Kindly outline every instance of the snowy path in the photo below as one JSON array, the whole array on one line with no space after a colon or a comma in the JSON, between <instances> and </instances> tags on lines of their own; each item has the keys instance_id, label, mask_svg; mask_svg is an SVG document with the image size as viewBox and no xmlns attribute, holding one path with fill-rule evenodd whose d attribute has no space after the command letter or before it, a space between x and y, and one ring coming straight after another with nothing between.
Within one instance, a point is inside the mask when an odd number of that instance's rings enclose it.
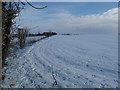
<instances>
[{"instance_id":1,"label":"snowy path","mask_svg":"<svg viewBox=\"0 0 120 90\"><path fill-rule=\"evenodd\" d=\"M118 86L118 77L117 73L118 69L118 51L117 36L111 35L84 35L64 36L60 35L58 36L54 36L43 40L39 42L30 47L25 48L23 51L18 51L18 53L17 57L7 59L8 67L3 68L3 74L5 73L6 78L3 82L2 87L8 87L11 85L9 84L14 84L13 87L22 88L20 87L33 88L51 88L54 82L54 80L52 76L52 66L53 68L54 74L58 84L58 85L54 87L59 88L100 88L105 87L109 88L113 88Z\"/></svg>"}]
</instances>

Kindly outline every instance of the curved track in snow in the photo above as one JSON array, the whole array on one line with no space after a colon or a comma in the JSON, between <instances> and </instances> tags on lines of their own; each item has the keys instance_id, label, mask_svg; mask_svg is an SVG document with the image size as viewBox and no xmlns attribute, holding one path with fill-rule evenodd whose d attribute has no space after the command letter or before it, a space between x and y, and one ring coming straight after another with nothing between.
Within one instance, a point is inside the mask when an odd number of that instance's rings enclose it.
<instances>
[{"instance_id":1,"label":"curved track in snow","mask_svg":"<svg viewBox=\"0 0 120 90\"><path fill-rule=\"evenodd\" d=\"M3 81L3 83L2 87L8 87L11 85L9 84L14 84L13 87L22 88L20 87L33 88L51 88L54 82L54 80L52 76L52 70L54 73L54 75L57 81L58 85L57 85L53 87L60 88L99 88L108 87L112 88L117 87L118 81L118 77L117 73L118 69L117 65L118 65L118 59L117 49L118 51L117 42L117 36L111 35L79 35L67 36L57 35L59 36L54 36L43 40L39 42L30 47L25 48L23 51L18 51L19 54L14 59L10 57L10 58L7 59L8 67L3 68L3 73L4 73L6 77Z\"/></svg>"}]
</instances>

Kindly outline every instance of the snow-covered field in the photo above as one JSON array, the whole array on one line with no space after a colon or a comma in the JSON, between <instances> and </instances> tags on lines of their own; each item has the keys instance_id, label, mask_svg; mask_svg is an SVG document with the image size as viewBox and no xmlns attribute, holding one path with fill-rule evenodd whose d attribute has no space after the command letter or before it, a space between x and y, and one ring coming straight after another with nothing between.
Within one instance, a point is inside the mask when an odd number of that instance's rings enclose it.
<instances>
[{"instance_id":1,"label":"snow-covered field","mask_svg":"<svg viewBox=\"0 0 120 90\"><path fill-rule=\"evenodd\" d=\"M11 84L13 86L11 87L20 88L50 88L53 86L54 80L52 76L52 70L54 73L54 75L57 81L58 85L54 86L56 88L108 88L113 88L118 87L118 36L116 35L70 35L66 36L62 35L56 35L58 36L53 36L42 40L42 41L36 43L32 46L27 47L22 50L18 50L15 55L13 55L7 59L8 66L4 68L3 69L3 74L4 74L6 78L4 79L2 83L2 87L10 87Z\"/></svg>"}]
</instances>

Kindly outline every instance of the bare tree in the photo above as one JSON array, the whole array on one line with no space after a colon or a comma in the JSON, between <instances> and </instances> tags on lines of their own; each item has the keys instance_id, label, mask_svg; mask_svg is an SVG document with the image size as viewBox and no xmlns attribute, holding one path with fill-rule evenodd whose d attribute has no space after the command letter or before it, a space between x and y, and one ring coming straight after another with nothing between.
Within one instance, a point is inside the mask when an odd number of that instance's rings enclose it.
<instances>
[{"instance_id":1,"label":"bare tree","mask_svg":"<svg viewBox=\"0 0 120 90\"><path fill-rule=\"evenodd\" d=\"M16 17L18 17L22 9L24 9L24 7L26 4L22 2L2 2L2 54L3 52L2 59L2 65L6 64L5 63L5 60L9 53L9 49L11 38L11 30L12 32L13 28L12 29L13 25L17 25L16 24L14 21ZM32 7L36 9L43 9L47 7L47 6L40 8L36 7L31 4L26 0L26 3L30 5Z\"/></svg>"},{"instance_id":2,"label":"bare tree","mask_svg":"<svg viewBox=\"0 0 120 90\"><path fill-rule=\"evenodd\" d=\"M11 39L10 34L13 23L14 25L13 21L19 14L22 9L23 9L20 5L20 3L8 2L10 3L4 2L2 4L2 38L3 36L2 40L3 38L2 43L2 53L5 55L2 55L2 63L5 64L5 60L8 55L9 51L8 53L10 44Z\"/></svg>"}]
</instances>

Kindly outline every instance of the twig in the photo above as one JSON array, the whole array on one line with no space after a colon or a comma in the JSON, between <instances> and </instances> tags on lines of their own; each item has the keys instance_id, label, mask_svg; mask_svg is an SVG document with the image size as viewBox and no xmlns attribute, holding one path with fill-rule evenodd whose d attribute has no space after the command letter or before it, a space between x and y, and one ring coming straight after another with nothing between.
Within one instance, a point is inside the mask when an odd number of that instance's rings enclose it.
<instances>
[{"instance_id":1,"label":"twig","mask_svg":"<svg viewBox=\"0 0 120 90\"><path fill-rule=\"evenodd\" d=\"M53 65L52 68L52 76L54 80L54 82L52 86L52 88L56 85L58 85L57 82L56 78L55 78L53 70Z\"/></svg>"}]
</instances>

